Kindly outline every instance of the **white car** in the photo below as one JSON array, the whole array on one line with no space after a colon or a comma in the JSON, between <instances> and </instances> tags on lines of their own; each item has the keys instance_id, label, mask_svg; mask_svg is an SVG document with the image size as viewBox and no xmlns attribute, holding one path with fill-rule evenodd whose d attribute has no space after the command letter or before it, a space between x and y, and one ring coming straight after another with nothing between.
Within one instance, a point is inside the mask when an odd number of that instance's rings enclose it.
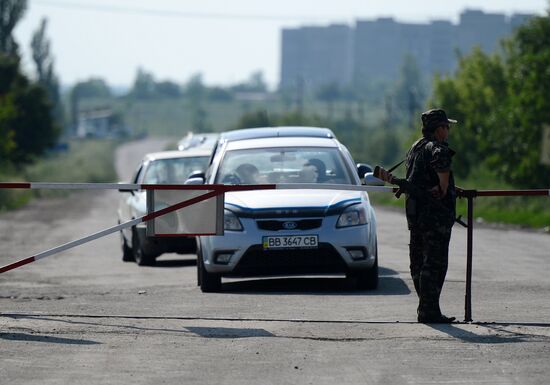
<instances>
[{"instance_id":1,"label":"white car","mask_svg":"<svg viewBox=\"0 0 550 385\"><path fill-rule=\"evenodd\" d=\"M198 269L198 282L203 292L220 291L222 277L236 277L325 274L343 274L356 281L358 288L375 289L378 282L378 258L375 214L366 192L322 189L276 189L225 193L224 236L200 236L197 241ZM253 129L222 135L211 164L202 182L209 184L306 183L325 183L351 185L361 185L358 172L365 173L364 165L356 166L347 148L336 140L329 129L296 127L292 128L257 128L259 135L255 137ZM187 184L198 183L196 177Z\"/></svg>"},{"instance_id":2,"label":"white car","mask_svg":"<svg viewBox=\"0 0 550 385\"><path fill-rule=\"evenodd\" d=\"M183 184L190 175L195 172L204 172L208 164L211 154L211 150L203 148L195 148L184 151L168 151L146 154L133 177L131 183L142 184ZM146 237L146 223L142 223L129 229L122 230L120 234L123 257L123 261L135 261L139 265L153 265L158 256L165 252L190 253L196 251L196 242L194 237L176 237L172 238L160 237ZM146 191L119 190L124 193L120 196L118 211L118 224L143 216L147 213Z\"/></svg>"},{"instance_id":3,"label":"white car","mask_svg":"<svg viewBox=\"0 0 550 385\"><path fill-rule=\"evenodd\" d=\"M200 148L213 149L220 135L219 133L197 133L189 132L186 136L179 141L177 145L178 150L182 151L187 150L193 148Z\"/></svg>"}]
</instances>

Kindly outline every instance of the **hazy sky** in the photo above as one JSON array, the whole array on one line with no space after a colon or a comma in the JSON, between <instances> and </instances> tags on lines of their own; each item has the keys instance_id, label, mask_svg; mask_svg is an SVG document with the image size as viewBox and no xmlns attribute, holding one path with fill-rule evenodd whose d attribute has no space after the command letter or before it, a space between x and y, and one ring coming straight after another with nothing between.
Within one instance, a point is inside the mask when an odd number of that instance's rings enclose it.
<instances>
[{"instance_id":1,"label":"hazy sky","mask_svg":"<svg viewBox=\"0 0 550 385\"><path fill-rule=\"evenodd\" d=\"M275 86L279 79L281 28L308 25L325 25L335 22L353 23L356 19L372 19L388 15L399 21L423 23L436 19L445 19L457 23L460 12L466 8L509 14L516 12L543 14L548 7L548 0L486 0L480 1L458 0L382 0L378 1L366 0L179 0L29 0L29 10L14 32L23 51L25 68L31 70L30 39L43 17L49 19L47 33L51 40L56 70L65 85L94 76L102 77L112 85L130 85L138 67L153 72L157 80L168 79L182 83L195 73L201 72L206 83L227 85L246 79L254 70L262 70L271 86Z\"/></svg>"}]
</instances>

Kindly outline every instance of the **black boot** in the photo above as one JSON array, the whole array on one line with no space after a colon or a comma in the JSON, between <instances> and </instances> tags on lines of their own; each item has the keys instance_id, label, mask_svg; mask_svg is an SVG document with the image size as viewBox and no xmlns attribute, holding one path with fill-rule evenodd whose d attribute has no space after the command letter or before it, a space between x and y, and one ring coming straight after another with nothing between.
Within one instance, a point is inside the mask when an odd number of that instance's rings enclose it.
<instances>
[{"instance_id":1,"label":"black boot","mask_svg":"<svg viewBox=\"0 0 550 385\"><path fill-rule=\"evenodd\" d=\"M448 324L452 323L457 319L454 317L448 317L444 315L439 312L425 312L419 311L418 314L418 322L421 323L431 323Z\"/></svg>"}]
</instances>

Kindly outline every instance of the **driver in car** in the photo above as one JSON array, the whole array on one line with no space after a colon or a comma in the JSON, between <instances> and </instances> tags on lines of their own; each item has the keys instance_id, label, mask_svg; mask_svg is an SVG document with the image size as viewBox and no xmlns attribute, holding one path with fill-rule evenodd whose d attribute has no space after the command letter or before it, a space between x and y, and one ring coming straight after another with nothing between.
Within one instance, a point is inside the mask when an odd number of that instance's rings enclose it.
<instances>
[{"instance_id":1,"label":"driver in car","mask_svg":"<svg viewBox=\"0 0 550 385\"><path fill-rule=\"evenodd\" d=\"M245 163L238 166L235 171L239 179L241 184L257 184L259 179L259 170L253 165L249 163Z\"/></svg>"}]
</instances>

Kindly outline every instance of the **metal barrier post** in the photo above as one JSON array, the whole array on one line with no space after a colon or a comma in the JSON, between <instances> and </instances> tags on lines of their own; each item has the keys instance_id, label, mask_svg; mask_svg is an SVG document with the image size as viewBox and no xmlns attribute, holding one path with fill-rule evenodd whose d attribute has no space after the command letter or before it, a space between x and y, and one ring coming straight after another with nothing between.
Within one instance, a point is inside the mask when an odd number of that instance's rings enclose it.
<instances>
[{"instance_id":1,"label":"metal barrier post","mask_svg":"<svg viewBox=\"0 0 550 385\"><path fill-rule=\"evenodd\" d=\"M466 278L465 306L465 315L464 322L472 322L471 294L472 278L473 248L473 206L474 194L467 194L467 210L468 214L467 223L467 255Z\"/></svg>"}]
</instances>

